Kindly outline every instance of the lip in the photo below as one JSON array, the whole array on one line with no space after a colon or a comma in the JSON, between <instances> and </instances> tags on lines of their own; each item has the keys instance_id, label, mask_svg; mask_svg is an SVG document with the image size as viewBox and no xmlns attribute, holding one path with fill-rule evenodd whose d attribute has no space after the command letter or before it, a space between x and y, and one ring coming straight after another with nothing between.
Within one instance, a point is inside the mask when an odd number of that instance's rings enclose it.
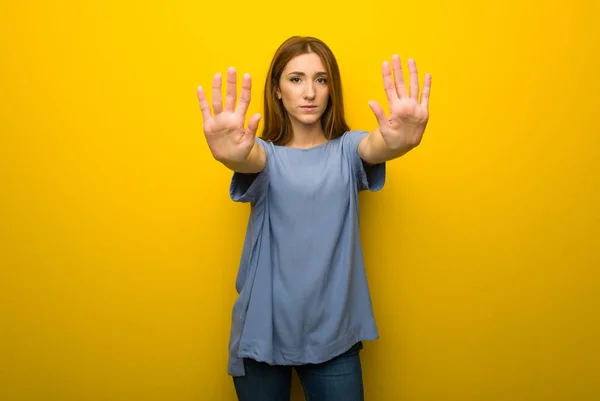
<instances>
[{"instance_id":1,"label":"lip","mask_svg":"<svg viewBox=\"0 0 600 401\"><path fill-rule=\"evenodd\" d=\"M316 109L317 107L318 106L311 105L309 106L299 106L303 109L308 110Z\"/></svg>"}]
</instances>

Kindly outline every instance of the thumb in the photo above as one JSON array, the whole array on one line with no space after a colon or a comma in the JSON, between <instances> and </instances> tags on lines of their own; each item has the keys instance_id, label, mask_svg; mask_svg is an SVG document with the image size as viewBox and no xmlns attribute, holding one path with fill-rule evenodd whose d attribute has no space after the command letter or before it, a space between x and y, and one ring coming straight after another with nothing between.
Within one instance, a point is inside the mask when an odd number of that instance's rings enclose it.
<instances>
[{"instance_id":1,"label":"thumb","mask_svg":"<svg viewBox=\"0 0 600 401\"><path fill-rule=\"evenodd\" d=\"M247 132L252 134L254 137L256 134L256 132L258 128L259 122L261 118L261 114L257 113L258 114L251 115L253 116L249 119L248 124Z\"/></svg>"},{"instance_id":2,"label":"thumb","mask_svg":"<svg viewBox=\"0 0 600 401\"><path fill-rule=\"evenodd\" d=\"M388 122L387 118L383 109L376 101L371 100L368 103L376 118L378 122L379 126L385 126L389 123Z\"/></svg>"}]
</instances>

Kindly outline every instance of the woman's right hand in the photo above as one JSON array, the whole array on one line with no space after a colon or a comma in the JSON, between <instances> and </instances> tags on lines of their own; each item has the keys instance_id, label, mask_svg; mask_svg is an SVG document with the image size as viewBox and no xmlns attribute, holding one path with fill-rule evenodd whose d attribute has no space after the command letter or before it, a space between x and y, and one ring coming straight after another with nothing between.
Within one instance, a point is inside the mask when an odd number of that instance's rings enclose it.
<instances>
[{"instance_id":1,"label":"woman's right hand","mask_svg":"<svg viewBox=\"0 0 600 401\"><path fill-rule=\"evenodd\" d=\"M242 88L239 102L236 108L236 86L237 74L234 68L230 67L227 72L227 82L225 104L223 109L221 90L222 86L222 78L220 72L213 77L212 98L213 115L202 86L198 87L197 92L203 119L203 129L209 147L216 160L226 164L237 164L246 162L255 143L255 137L261 115L256 113L249 119L247 127L244 127L245 119L251 96L251 78L249 74L244 74L242 82Z\"/></svg>"}]
</instances>

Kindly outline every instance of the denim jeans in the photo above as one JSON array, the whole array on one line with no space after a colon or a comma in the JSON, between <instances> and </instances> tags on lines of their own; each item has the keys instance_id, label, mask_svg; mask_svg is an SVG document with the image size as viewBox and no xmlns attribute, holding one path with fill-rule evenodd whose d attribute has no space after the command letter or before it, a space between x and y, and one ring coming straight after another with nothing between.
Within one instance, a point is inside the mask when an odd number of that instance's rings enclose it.
<instances>
[{"instance_id":1,"label":"denim jeans","mask_svg":"<svg viewBox=\"0 0 600 401\"><path fill-rule=\"evenodd\" d=\"M244 359L246 376L233 378L236 391L239 401L289 401L291 396L292 367L297 371L307 401L364 401L364 396L361 365L359 353L363 346L361 341L342 354L324 363L295 366L274 366L249 359Z\"/></svg>"}]
</instances>

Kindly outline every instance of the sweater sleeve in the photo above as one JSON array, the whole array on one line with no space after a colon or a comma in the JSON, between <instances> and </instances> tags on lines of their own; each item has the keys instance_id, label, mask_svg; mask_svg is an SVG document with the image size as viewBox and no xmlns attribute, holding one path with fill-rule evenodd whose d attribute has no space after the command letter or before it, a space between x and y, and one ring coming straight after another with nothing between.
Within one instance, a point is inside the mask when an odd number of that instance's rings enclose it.
<instances>
[{"instance_id":1,"label":"sweater sleeve","mask_svg":"<svg viewBox=\"0 0 600 401\"><path fill-rule=\"evenodd\" d=\"M360 130L353 130L345 133L342 138L342 143L344 154L349 160L359 191L368 190L373 192L381 190L385 184L386 176L386 162L371 165L367 165L361 158L358 152L358 145L363 138L369 135L369 132Z\"/></svg>"},{"instance_id":2,"label":"sweater sleeve","mask_svg":"<svg viewBox=\"0 0 600 401\"><path fill-rule=\"evenodd\" d=\"M269 170L270 148L270 144L260 138L257 137L256 140L265 151L267 156L265 166L261 172L257 173L244 173L234 172L231 179L230 188L230 198L236 202L250 202L254 203L259 201L264 195L269 184Z\"/></svg>"}]
</instances>

